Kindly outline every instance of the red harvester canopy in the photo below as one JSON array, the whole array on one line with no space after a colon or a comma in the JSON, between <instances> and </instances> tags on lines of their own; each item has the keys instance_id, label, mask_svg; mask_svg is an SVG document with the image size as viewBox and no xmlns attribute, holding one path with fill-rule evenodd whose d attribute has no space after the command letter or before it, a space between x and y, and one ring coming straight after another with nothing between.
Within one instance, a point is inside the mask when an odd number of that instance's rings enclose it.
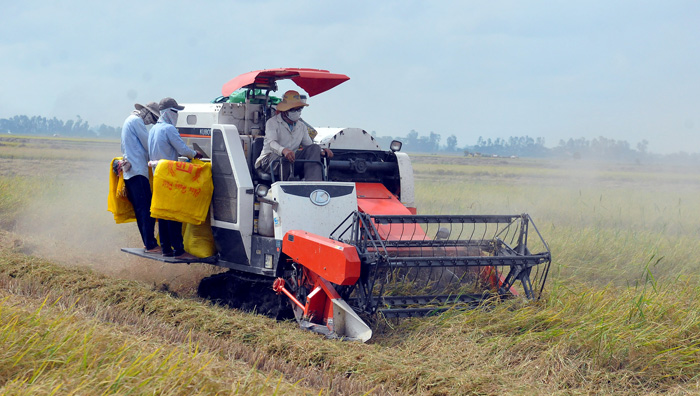
<instances>
[{"instance_id":1,"label":"red harvester canopy","mask_svg":"<svg viewBox=\"0 0 700 396\"><path fill-rule=\"evenodd\" d=\"M341 74L335 74L325 70L302 68L279 68L277 69L268 69L249 72L238 76L226 83L222 88L222 96L228 96L235 91L251 84L271 84L278 80L286 79L290 79L301 88L308 93L309 96L314 96L330 89L348 80L348 76Z\"/></svg>"}]
</instances>

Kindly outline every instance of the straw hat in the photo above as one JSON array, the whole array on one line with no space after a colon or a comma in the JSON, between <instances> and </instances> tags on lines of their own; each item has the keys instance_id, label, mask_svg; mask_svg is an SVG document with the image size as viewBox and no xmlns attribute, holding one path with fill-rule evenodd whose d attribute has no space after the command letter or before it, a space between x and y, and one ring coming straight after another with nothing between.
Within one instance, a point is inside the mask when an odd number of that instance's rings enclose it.
<instances>
[{"instance_id":1,"label":"straw hat","mask_svg":"<svg viewBox=\"0 0 700 396\"><path fill-rule=\"evenodd\" d=\"M281 102L277 106L277 111L282 112L286 111L293 108L299 107L308 106L302 99L299 93L293 90L290 90L285 93Z\"/></svg>"}]
</instances>

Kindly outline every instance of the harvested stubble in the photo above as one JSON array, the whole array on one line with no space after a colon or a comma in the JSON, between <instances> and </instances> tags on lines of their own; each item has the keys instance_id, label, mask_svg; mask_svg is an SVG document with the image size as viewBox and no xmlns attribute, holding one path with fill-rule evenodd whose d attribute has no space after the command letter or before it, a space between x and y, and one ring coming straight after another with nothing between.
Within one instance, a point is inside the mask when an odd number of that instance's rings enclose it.
<instances>
[{"instance_id":1,"label":"harvested stubble","mask_svg":"<svg viewBox=\"0 0 700 396\"><path fill-rule=\"evenodd\" d=\"M377 387L373 384L366 384L347 378L345 373L325 373L317 362L319 358L309 354L310 363L304 365L290 364L288 359L269 353L269 349L286 350L279 342L268 342L267 337L274 339L281 333L293 333L298 331L292 323L278 323L262 316L242 313L193 301L176 298L166 293L157 292L138 282L111 279L88 270L57 266L43 260L2 250L0 261L0 287L12 294L26 298L57 300L64 306L76 306L83 317L118 326L119 331L129 331L166 350L171 350L169 343L181 348L196 342L200 351L215 357L214 362L221 365L229 360L247 362L248 371L235 370L224 376L210 370L202 375L212 377L200 379L194 389L209 394L206 384L212 381L226 385L218 390L228 395L227 389L239 390L248 389L256 393L269 394L265 389L274 389L280 376L284 376L281 389L291 393L316 394L322 393L343 394L362 394ZM191 394L184 387L171 394ZM32 370L38 370L44 362L36 360ZM65 375L64 367L57 367L57 376ZM260 376L253 368L266 372L268 376ZM267 348L259 348L259 344L272 344ZM289 384L301 381L294 387ZM296 342L291 336L287 341ZM182 373L191 372L184 368ZM300 331L300 335L309 335Z\"/></svg>"},{"instance_id":2,"label":"harvested stubble","mask_svg":"<svg viewBox=\"0 0 700 396\"><path fill-rule=\"evenodd\" d=\"M70 138L61 138L30 136L0 136L0 158L6 159L39 160L45 161L50 160L81 161L102 161L106 157L119 152L119 141L109 140Z\"/></svg>"},{"instance_id":3,"label":"harvested stubble","mask_svg":"<svg viewBox=\"0 0 700 396\"><path fill-rule=\"evenodd\" d=\"M278 392L294 394L312 393L271 375L267 377L239 361L223 359L215 353L201 350L197 342L176 342L141 333L133 328L106 323L87 318L73 305L66 306L60 298L52 302L47 299L41 302L31 296L20 296L4 291L0 293L0 337L4 346L0 355L0 377L5 379L0 390L4 394L158 394L162 395L203 394L270 394Z\"/></svg>"},{"instance_id":4,"label":"harvested stubble","mask_svg":"<svg viewBox=\"0 0 700 396\"><path fill-rule=\"evenodd\" d=\"M27 197L35 197L41 194L52 184L51 180L47 178L29 178L18 176L13 176L7 177L0 174L0 210L0 229L11 229L19 214L27 205Z\"/></svg>"},{"instance_id":5,"label":"harvested stubble","mask_svg":"<svg viewBox=\"0 0 700 396\"><path fill-rule=\"evenodd\" d=\"M370 345L330 341L298 329L294 323L277 323L269 319L157 292L138 282L111 279L88 271L67 268L7 250L0 252L0 286L11 298L27 298L37 307L46 298L80 311L71 321L91 321L85 326L105 326L149 340L155 348L180 348L174 353L188 353L189 338L215 359L240 359L248 363L252 391L273 392L281 372L283 392L324 391L335 394L381 393L416 394L679 394L700 392L698 301L700 290L697 281L698 233L700 171L688 169L681 171L617 166L581 171L562 165L532 161L483 161L470 168L424 167L416 156L416 200L421 214L496 214L529 212L553 249L555 269L545 300L530 305L512 301L485 311L449 312L437 318L381 323ZM104 149L98 161L82 157L79 163L71 157L78 151L68 150L46 156L30 147L12 148L9 153L17 158L58 158L69 153L70 159L49 162L29 160L0 160L0 175L8 162L28 178L26 187L36 193L34 174L69 174L83 178L84 186L70 184L98 200L82 208L95 208L104 201L103 193L85 189L104 177L104 164L113 154ZM13 219L18 202L31 202L20 189L3 190L0 217ZM94 227L115 228L90 209L84 212ZM82 393L66 381L58 393ZM122 258L116 251L105 255L107 266ZM230 385L248 384L234 375L222 380ZM26 235L6 238L21 248ZM31 221L45 227L46 220L31 212ZM84 178L85 169L96 169L93 178ZM260 389L257 380L267 381L271 385ZM297 379L304 379L296 388L289 385ZM61 377L60 366L50 373ZM250 368L254 366L265 372L261 375ZM50 374L45 369L38 381Z\"/></svg>"},{"instance_id":6,"label":"harvested stubble","mask_svg":"<svg viewBox=\"0 0 700 396\"><path fill-rule=\"evenodd\" d=\"M285 379L306 378L300 385L324 388L334 393L356 394L369 391L428 394L500 393L506 391L524 394L610 392L632 394L699 390L694 383L699 373L700 317L693 306L700 295L700 286L688 280L672 288L662 288L650 278L636 289L574 290L557 285L545 301L529 304L514 302L499 305L489 311L449 312L437 318L407 321L377 337L372 345L327 340L300 330L291 322L277 323L267 318L211 306L192 300L179 299L149 289L138 282L115 280L88 271L59 267L41 260L5 251L0 262L0 277L5 289L17 294L62 296L68 302L80 297L77 307L101 321L134 325L143 335L160 334L160 338L186 340L188 336L209 353L236 357L252 362L256 360L285 374Z\"/></svg>"}]
</instances>

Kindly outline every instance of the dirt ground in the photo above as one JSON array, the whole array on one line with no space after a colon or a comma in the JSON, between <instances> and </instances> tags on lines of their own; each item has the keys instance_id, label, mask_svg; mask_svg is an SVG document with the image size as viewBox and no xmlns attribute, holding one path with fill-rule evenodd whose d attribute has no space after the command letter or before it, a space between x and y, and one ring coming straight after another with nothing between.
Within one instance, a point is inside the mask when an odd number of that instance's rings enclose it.
<instances>
[{"instance_id":1,"label":"dirt ground","mask_svg":"<svg viewBox=\"0 0 700 396\"><path fill-rule=\"evenodd\" d=\"M194 295L199 282L204 276L221 271L218 267L202 264L168 264L141 258L121 252L122 247L143 247L136 223L115 224L112 214L107 210L108 176L110 160L119 153L119 144L95 143L65 151L67 159L1 158L0 163L0 177L40 178L45 186L39 194L26 197L25 207L9 228L0 237L0 244L65 265L89 267L111 276L141 281L184 295ZM89 151L89 156L75 159L69 157L84 150ZM18 153L22 153L22 148L16 148Z\"/></svg>"}]
</instances>

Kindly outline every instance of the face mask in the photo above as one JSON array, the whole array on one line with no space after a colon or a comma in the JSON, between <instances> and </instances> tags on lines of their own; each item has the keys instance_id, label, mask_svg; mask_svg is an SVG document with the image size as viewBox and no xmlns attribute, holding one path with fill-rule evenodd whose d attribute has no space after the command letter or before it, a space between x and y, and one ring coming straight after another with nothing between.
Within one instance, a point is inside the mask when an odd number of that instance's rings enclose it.
<instances>
[{"instance_id":1,"label":"face mask","mask_svg":"<svg viewBox=\"0 0 700 396\"><path fill-rule=\"evenodd\" d=\"M287 111L286 115L291 121L295 122L299 120L301 115L301 109L293 111Z\"/></svg>"},{"instance_id":2,"label":"face mask","mask_svg":"<svg viewBox=\"0 0 700 396\"><path fill-rule=\"evenodd\" d=\"M161 119L165 122L175 126L177 123L178 116L178 112L172 109L167 109L162 111L161 112Z\"/></svg>"},{"instance_id":3,"label":"face mask","mask_svg":"<svg viewBox=\"0 0 700 396\"><path fill-rule=\"evenodd\" d=\"M155 124L157 121L157 120L153 114L149 112L148 112L143 119L144 119L144 123L147 125L151 124Z\"/></svg>"},{"instance_id":4,"label":"face mask","mask_svg":"<svg viewBox=\"0 0 700 396\"><path fill-rule=\"evenodd\" d=\"M175 125L177 124L178 116L178 112L174 110L171 109L170 111L171 115L172 124Z\"/></svg>"}]
</instances>

